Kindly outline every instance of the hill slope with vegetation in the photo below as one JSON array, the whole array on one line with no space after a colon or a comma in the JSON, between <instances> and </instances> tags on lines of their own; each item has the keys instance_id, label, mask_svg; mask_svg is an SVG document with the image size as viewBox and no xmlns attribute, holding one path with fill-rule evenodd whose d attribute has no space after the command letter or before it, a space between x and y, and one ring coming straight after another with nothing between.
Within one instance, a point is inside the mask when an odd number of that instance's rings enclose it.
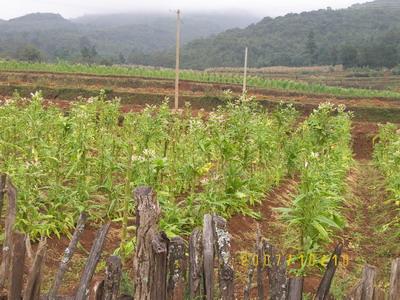
<instances>
[{"instance_id":1,"label":"hill slope with vegetation","mask_svg":"<svg viewBox=\"0 0 400 300\"><path fill-rule=\"evenodd\" d=\"M373 2L354 5L346 9L334 10L330 8L296 14L291 13L284 16L273 18L267 17L262 20L243 29L232 29L210 38L200 39L190 42L182 51L182 63L185 68L206 68L218 66L242 66L244 48L248 45L250 63L252 67L261 67L278 65L293 66L338 64L342 63L346 66L392 67L400 63L400 3L396 0L378 0ZM152 65L161 63L165 66L171 66L166 59L160 57L170 55L161 53L156 55L144 57L138 57L134 62L143 62Z\"/></svg>"},{"instance_id":2,"label":"hill slope with vegetation","mask_svg":"<svg viewBox=\"0 0 400 300\"><path fill-rule=\"evenodd\" d=\"M5 21L0 21L0 57L28 60L41 60L52 61L59 59L80 62L115 63L127 63L132 55L136 56L172 48L175 43L175 14L171 12L170 14L134 14L94 15L84 16L76 19L68 20L58 14L46 13L36 13ZM217 13L201 14L183 14L182 42L186 43L195 39L211 36L233 27L244 27L257 19L248 15L240 16L233 12L230 14L222 15Z\"/></svg>"}]
</instances>

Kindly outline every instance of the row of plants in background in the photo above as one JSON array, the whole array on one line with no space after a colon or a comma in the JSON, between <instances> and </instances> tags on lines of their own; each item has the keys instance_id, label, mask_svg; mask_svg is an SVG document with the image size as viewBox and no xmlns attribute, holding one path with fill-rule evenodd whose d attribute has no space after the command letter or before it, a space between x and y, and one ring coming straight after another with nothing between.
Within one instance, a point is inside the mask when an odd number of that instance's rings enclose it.
<instances>
[{"instance_id":1,"label":"row of plants in background","mask_svg":"<svg viewBox=\"0 0 400 300\"><path fill-rule=\"evenodd\" d=\"M18 95L0 106L0 120L2 127L0 134L0 173L7 173L18 188L18 206L17 228L27 233L34 239L55 234L59 236L72 228L79 212L85 210L93 221L114 220L121 222L123 245L131 241L130 227L134 206L132 191L136 186L149 185L156 189L163 211L161 226L169 236L188 233L202 222L203 213L215 212L227 218L236 212L254 216L251 206L261 200L266 192L287 174L287 159L285 150L298 113L291 107L283 106L270 114L245 97L238 100L230 99L226 105L207 115L194 115L189 106L180 114L171 111L167 103L158 107L149 106L139 113L134 112L121 115L119 100L107 101L103 91L99 96L88 100L74 102L67 113L53 106L45 107L40 93L33 94L32 99L22 99Z\"/></svg>"},{"instance_id":2,"label":"row of plants in background","mask_svg":"<svg viewBox=\"0 0 400 300\"><path fill-rule=\"evenodd\" d=\"M390 220L386 226L397 226L397 236L400 237L400 130L397 125L393 124L380 125L379 133L376 138L377 143L375 144L374 151L374 160L377 166L381 171L386 179L387 184L387 188L390 193L391 197L390 201L394 201L397 207L399 214L392 220Z\"/></svg>"},{"instance_id":3,"label":"row of plants in background","mask_svg":"<svg viewBox=\"0 0 400 300\"><path fill-rule=\"evenodd\" d=\"M351 114L345 111L343 106L336 107L331 104L327 103L319 106L302 124L294 135L287 148L290 172L299 177L299 184L292 203L287 207L278 209L283 220L288 223L290 246L295 245L296 251L302 253L305 258L298 272L306 272L309 265L310 254L321 253L326 245L331 242L336 230L344 229L345 223L341 211L346 189L346 177L352 164L351 137Z\"/></svg>"},{"instance_id":4,"label":"row of plants in background","mask_svg":"<svg viewBox=\"0 0 400 300\"><path fill-rule=\"evenodd\" d=\"M152 78L171 79L175 78L175 71L172 69L159 68L116 66L73 64L61 61L55 64L15 61L10 61L0 60L0 70L7 71L31 71L46 72L69 73L81 73L99 75L134 76ZM342 97L358 97L367 98L372 97L393 98L400 99L400 93L395 91L337 87L324 85L325 84L307 83L298 81L278 79L268 79L257 76L248 76L248 85L252 87L296 92L310 94L327 94ZM228 74L189 70L182 70L180 74L181 79L201 82L212 83L241 84L244 76L236 74Z\"/></svg>"}]
</instances>

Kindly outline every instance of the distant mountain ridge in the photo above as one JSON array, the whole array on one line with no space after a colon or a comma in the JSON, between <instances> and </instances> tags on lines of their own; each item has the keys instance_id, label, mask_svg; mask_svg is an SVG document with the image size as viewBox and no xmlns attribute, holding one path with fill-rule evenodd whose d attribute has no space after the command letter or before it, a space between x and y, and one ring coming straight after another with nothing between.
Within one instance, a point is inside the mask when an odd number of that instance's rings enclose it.
<instances>
[{"instance_id":1,"label":"distant mountain ridge","mask_svg":"<svg viewBox=\"0 0 400 300\"><path fill-rule=\"evenodd\" d=\"M97 59L103 58L113 62L118 62L122 63L128 59L131 54L143 54L170 49L175 43L175 29L176 23L174 13L168 14L133 14L91 15L69 20L64 18L60 14L46 13L34 13L2 22L0 20L0 57L19 58L19 53L25 53L25 48L35 48L39 50L43 59L49 60L62 59L79 61L83 47L90 48ZM182 43L186 43L195 39L207 37L221 32L232 27L244 27L257 20L252 16L225 15L219 14L183 14Z\"/></svg>"},{"instance_id":2,"label":"distant mountain ridge","mask_svg":"<svg viewBox=\"0 0 400 300\"><path fill-rule=\"evenodd\" d=\"M63 18L60 14L48 13L32 13L23 16L10 19L9 22L13 23L17 22L35 22L40 21L38 22L47 21L61 21L66 22L67 20Z\"/></svg>"},{"instance_id":3,"label":"distant mountain ridge","mask_svg":"<svg viewBox=\"0 0 400 300\"><path fill-rule=\"evenodd\" d=\"M346 66L392 67L400 64L400 0L375 0L336 10L330 8L300 13L292 13L278 17L266 17L256 23L256 18L249 16L215 14L183 14L181 64L183 68L203 69L213 67L239 67L243 65L244 48L249 47L249 67L284 66L296 66L342 64ZM57 14L32 14L0 23L0 57L34 60L40 59L53 61L59 59L77 62L134 64L173 67L175 62L175 13L165 14L131 14L91 15L69 20Z\"/></svg>"},{"instance_id":4,"label":"distant mountain ridge","mask_svg":"<svg viewBox=\"0 0 400 300\"><path fill-rule=\"evenodd\" d=\"M296 14L292 13L276 18L266 17L259 22L242 29L231 29L212 37L193 41L183 47L181 63L183 67L201 69L213 67L242 67L243 61L244 48L249 46L249 64L253 67L261 67L278 65L295 66L322 64L321 65L343 63L347 65L390 66L400 63L400 0L378 0L361 4L357 4L345 9L334 10L330 8ZM153 65L173 66L173 62L169 62L167 58L172 54L159 53L148 56L139 56L132 62Z\"/></svg>"}]
</instances>

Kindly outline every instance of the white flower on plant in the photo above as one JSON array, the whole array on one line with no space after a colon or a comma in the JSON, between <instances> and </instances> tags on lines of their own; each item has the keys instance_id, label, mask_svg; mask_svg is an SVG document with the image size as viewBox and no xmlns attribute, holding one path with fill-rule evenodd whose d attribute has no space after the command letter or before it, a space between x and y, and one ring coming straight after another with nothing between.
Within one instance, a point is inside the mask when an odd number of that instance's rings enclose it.
<instances>
[{"instance_id":1,"label":"white flower on plant","mask_svg":"<svg viewBox=\"0 0 400 300\"><path fill-rule=\"evenodd\" d=\"M144 149L143 152L143 156L146 158L154 158L156 155L155 151L152 149Z\"/></svg>"},{"instance_id":2,"label":"white flower on plant","mask_svg":"<svg viewBox=\"0 0 400 300\"><path fill-rule=\"evenodd\" d=\"M319 157L319 153L317 152L311 152L311 157L314 158L318 158Z\"/></svg>"}]
</instances>

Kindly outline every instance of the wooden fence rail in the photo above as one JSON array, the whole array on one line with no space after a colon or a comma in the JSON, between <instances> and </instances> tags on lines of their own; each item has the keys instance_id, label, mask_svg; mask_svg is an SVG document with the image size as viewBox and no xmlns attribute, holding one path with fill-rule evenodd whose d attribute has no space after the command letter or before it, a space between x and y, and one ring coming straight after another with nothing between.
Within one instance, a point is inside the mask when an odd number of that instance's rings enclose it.
<instances>
[{"instance_id":1,"label":"wooden fence rail","mask_svg":"<svg viewBox=\"0 0 400 300\"><path fill-rule=\"evenodd\" d=\"M35 254L29 254L29 274L24 277L24 267L30 246L27 237L14 229L17 207L17 191L8 177L0 173L0 208L6 202L5 233L2 261L0 267L0 285L6 289L7 294L0 299L25 300L34 300L43 299L48 300L63 299L84 300L88 299L105 300L155 300L214 299L230 300L237 299L238 292L235 288L235 274L231 249L231 237L227 230L227 221L216 215L208 214L204 216L203 228L195 228L188 241L178 237L170 239L158 228L161 212L155 193L150 187L140 187L133 192L136 206L136 246L133 267L134 278L132 282L135 288L134 296L120 295L122 272L122 263L120 257L112 256L107 259L106 269L103 280L98 281L94 288L90 289L92 279L101 255L110 224L103 225L98 231L80 278L75 296L61 296L59 290L86 224L88 218L84 212L79 217L74 234L62 257L52 285L47 294L41 294L41 283L45 275L43 271L48 244L44 238L40 241ZM267 299L280 300L302 300L304 277L289 277L285 258L280 257L279 250L262 237L262 232L258 229L254 249L257 261L250 260L247 278L243 293L244 300L249 300L251 295L257 294L257 299L262 300ZM347 299L361 300L378 299L400 300L400 257L392 262L389 290L385 292L375 286L377 267L367 265L358 284L348 294ZM323 300L330 299L329 292L344 245L338 244L332 253L314 299ZM266 264L264 260L267 255L270 263Z\"/></svg>"}]
</instances>

